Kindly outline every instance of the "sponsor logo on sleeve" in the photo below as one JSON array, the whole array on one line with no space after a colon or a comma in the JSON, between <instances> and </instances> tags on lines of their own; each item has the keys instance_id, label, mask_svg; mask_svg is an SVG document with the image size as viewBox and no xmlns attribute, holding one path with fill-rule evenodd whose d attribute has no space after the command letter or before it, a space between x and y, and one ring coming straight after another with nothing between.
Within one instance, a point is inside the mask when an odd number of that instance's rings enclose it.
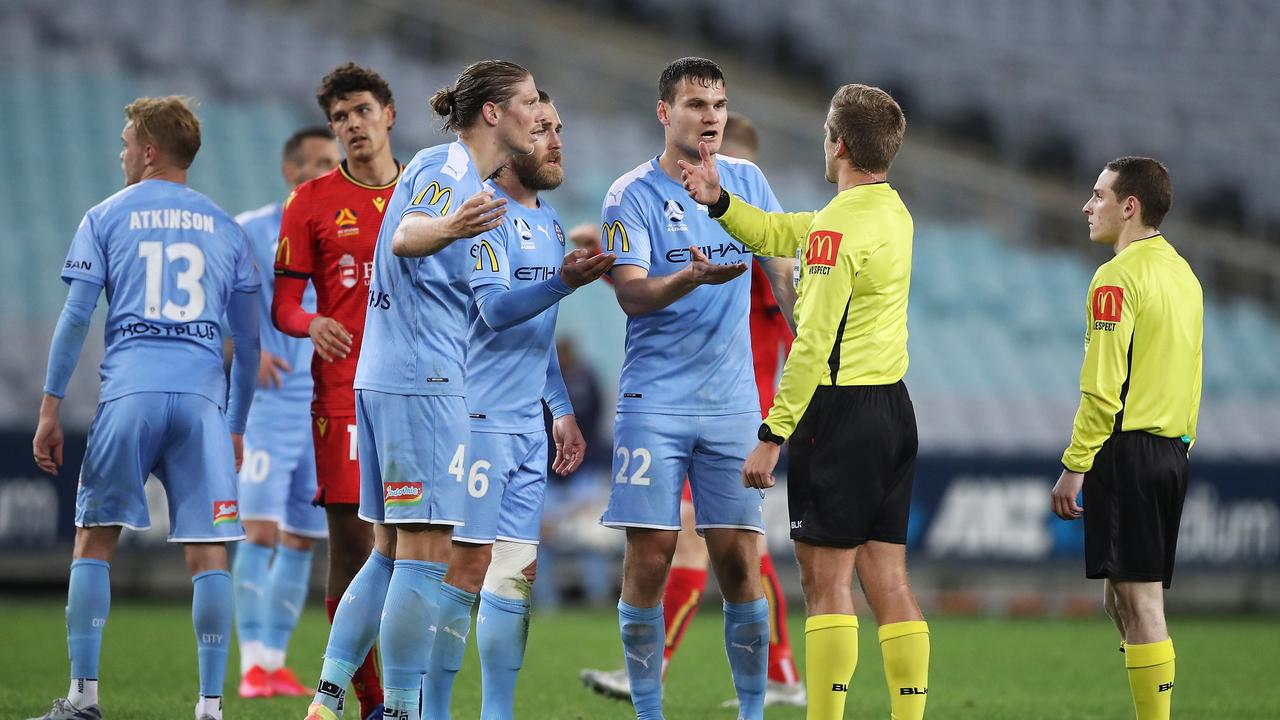
<instances>
[{"instance_id":1,"label":"sponsor logo on sleeve","mask_svg":"<svg viewBox=\"0 0 1280 720\"><path fill-rule=\"evenodd\" d=\"M384 484L384 505L388 507L413 505L421 502L423 498L422 482L389 482Z\"/></svg>"},{"instance_id":2,"label":"sponsor logo on sleeve","mask_svg":"<svg viewBox=\"0 0 1280 720\"><path fill-rule=\"evenodd\" d=\"M440 206L439 215L443 216L447 214L451 205L451 199L452 189L435 181L433 181L417 195L413 199L411 205L424 205L431 207Z\"/></svg>"},{"instance_id":3,"label":"sponsor logo on sleeve","mask_svg":"<svg viewBox=\"0 0 1280 720\"><path fill-rule=\"evenodd\" d=\"M1114 331L1116 324L1121 321L1124 289L1118 286L1103 285L1098 287L1094 291L1091 306L1094 322L1093 326L1094 330Z\"/></svg>"},{"instance_id":4,"label":"sponsor logo on sleeve","mask_svg":"<svg viewBox=\"0 0 1280 720\"><path fill-rule=\"evenodd\" d=\"M491 272L497 273L500 270L498 260L495 252L488 240L482 238L479 242L473 245L471 250L472 256L476 258L475 271L482 271L487 260Z\"/></svg>"},{"instance_id":5,"label":"sponsor logo on sleeve","mask_svg":"<svg viewBox=\"0 0 1280 720\"><path fill-rule=\"evenodd\" d=\"M603 223L602 230L605 241L605 252L615 252L615 250L623 252L629 252L629 244L625 227L620 220Z\"/></svg>"},{"instance_id":6,"label":"sponsor logo on sleeve","mask_svg":"<svg viewBox=\"0 0 1280 720\"><path fill-rule=\"evenodd\" d=\"M554 228L555 234L561 246L565 246L566 241L566 237L563 229L559 222L554 222Z\"/></svg>"},{"instance_id":7,"label":"sponsor logo on sleeve","mask_svg":"<svg viewBox=\"0 0 1280 720\"><path fill-rule=\"evenodd\" d=\"M234 500L222 500L213 502L213 525L219 525L237 521L239 516L238 511L238 502Z\"/></svg>"},{"instance_id":8,"label":"sponsor logo on sleeve","mask_svg":"<svg viewBox=\"0 0 1280 720\"><path fill-rule=\"evenodd\" d=\"M827 275L836 264L843 233L824 230L818 230L811 233L808 239L807 249L805 257L805 264L809 273L814 274Z\"/></svg>"}]
</instances>

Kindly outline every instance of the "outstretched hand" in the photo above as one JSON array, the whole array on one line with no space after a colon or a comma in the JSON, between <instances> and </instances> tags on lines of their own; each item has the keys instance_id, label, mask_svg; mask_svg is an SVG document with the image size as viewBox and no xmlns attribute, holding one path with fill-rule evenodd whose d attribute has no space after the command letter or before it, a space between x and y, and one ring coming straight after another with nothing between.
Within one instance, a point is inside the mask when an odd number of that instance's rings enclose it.
<instances>
[{"instance_id":1,"label":"outstretched hand","mask_svg":"<svg viewBox=\"0 0 1280 720\"><path fill-rule=\"evenodd\" d=\"M503 198L496 198L492 193L482 190L466 200L452 215L452 232L455 238L470 238L492 230L500 225L505 216L507 200Z\"/></svg>"},{"instance_id":2,"label":"outstretched hand","mask_svg":"<svg viewBox=\"0 0 1280 720\"><path fill-rule=\"evenodd\" d=\"M577 249L566 255L563 261L560 274L562 279L569 288L576 289L596 280L611 269L616 258L615 254L599 253L598 246L594 250L582 249Z\"/></svg>"},{"instance_id":3,"label":"outstretched hand","mask_svg":"<svg viewBox=\"0 0 1280 720\"><path fill-rule=\"evenodd\" d=\"M700 285L718 285L731 281L746 272L748 266L742 262L726 264L719 264L711 262L708 257L695 246L690 246L690 257L689 272L694 283Z\"/></svg>"},{"instance_id":4,"label":"outstretched hand","mask_svg":"<svg viewBox=\"0 0 1280 720\"><path fill-rule=\"evenodd\" d=\"M677 164L681 171L683 185L692 199L702 205L709 206L715 203L720 197L721 189L717 165L712 158L706 142L699 142L700 164L694 165L683 160L678 160Z\"/></svg>"}]
</instances>

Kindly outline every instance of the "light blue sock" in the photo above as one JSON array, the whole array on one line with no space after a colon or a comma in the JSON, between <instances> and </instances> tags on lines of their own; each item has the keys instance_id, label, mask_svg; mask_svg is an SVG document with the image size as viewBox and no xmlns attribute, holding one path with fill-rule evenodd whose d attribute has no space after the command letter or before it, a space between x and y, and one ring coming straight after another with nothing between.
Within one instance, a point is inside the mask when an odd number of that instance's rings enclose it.
<instances>
[{"instance_id":1,"label":"light blue sock","mask_svg":"<svg viewBox=\"0 0 1280 720\"><path fill-rule=\"evenodd\" d=\"M512 720L514 713L514 698L518 673L522 666L525 653L529 624L530 605L528 601L503 598L486 591L481 591L477 625L477 640L482 673L482 695L481 720Z\"/></svg>"},{"instance_id":2,"label":"light blue sock","mask_svg":"<svg viewBox=\"0 0 1280 720\"><path fill-rule=\"evenodd\" d=\"M463 659L471 623L471 613L478 596L443 582L440 587L436 620L437 631L431 652L423 698L423 720L450 720L451 695L454 681Z\"/></svg>"},{"instance_id":3,"label":"light blue sock","mask_svg":"<svg viewBox=\"0 0 1280 720\"><path fill-rule=\"evenodd\" d=\"M246 541L239 544L235 551L232 567L232 574L234 589L234 606L237 636L240 644L263 641L267 615L267 589L269 582L269 567L274 549Z\"/></svg>"},{"instance_id":4,"label":"light blue sock","mask_svg":"<svg viewBox=\"0 0 1280 720\"><path fill-rule=\"evenodd\" d=\"M426 673L434 631L438 591L447 567L444 563L410 560L397 560L387 593L385 617L380 632L380 644L383 662L384 705L389 712L398 712L409 720L418 720L422 677Z\"/></svg>"},{"instance_id":5,"label":"light blue sock","mask_svg":"<svg viewBox=\"0 0 1280 720\"><path fill-rule=\"evenodd\" d=\"M293 550L282 545L277 548L275 559L272 564L267 585L266 599L265 630L261 637L264 646L269 649L284 651L296 626L302 609L305 604L311 567L311 550Z\"/></svg>"},{"instance_id":6,"label":"light blue sock","mask_svg":"<svg viewBox=\"0 0 1280 720\"><path fill-rule=\"evenodd\" d=\"M739 720L764 720L764 696L767 680L769 640L769 607L766 599L762 597L755 601L744 603L733 603L725 601L723 605L725 648L739 702Z\"/></svg>"},{"instance_id":7,"label":"light blue sock","mask_svg":"<svg viewBox=\"0 0 1280 720\"><path fill-rule=\"evenodd\" d=\"M222 697L224 686L232 621L233 590L230 574L222 569L198 574L192 577L193 587L192 615L198 651L200 686L200 694L205 697Z\"/></svg>"},{"instance_id":8,"label":"light blue sock","mask_svg":"<svg viewBox=\"0 0 1280 720\"><path fill-rule=\"evenodd\" d=\"M619 600L618 613L626 667L630 683L632 703L638 720L662 720L662 683L661 678L665 629L662 603L652 608L637 608Z\"/></svg>"},{"instance_id":9,"label":"light blue sock","mask_svg":"<svg viewBox=\"0 0 1280 720\"><path fill-rule=\"evenodd\" d=\"M378 634L381 615L393 569L393 560L374 550L346 590L334 616L317 690L312 703L324 705L340 715L344 704L346 691L354 674L369 652Z\"/></svg>"},{"instance_id":10,"label":"light blue sock","mask_svg":"<svg viewBox=\"0 0 1280 720\"><path fill-rule=\"evenodd\" d=\"M67 640L71 666L71 678L97 680L99 676L99 662L102 636L110 605L110 593L109 564L105 561L90 559L78 559L71 564L66 611Z\"/></svg>"}]
</instances>

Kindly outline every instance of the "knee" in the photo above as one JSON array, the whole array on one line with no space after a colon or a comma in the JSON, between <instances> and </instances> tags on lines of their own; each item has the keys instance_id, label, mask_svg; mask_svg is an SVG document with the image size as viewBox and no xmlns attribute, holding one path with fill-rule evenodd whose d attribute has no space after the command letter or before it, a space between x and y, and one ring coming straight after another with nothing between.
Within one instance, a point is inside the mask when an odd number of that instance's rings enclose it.
<instances>
[{"instance_id":1,"label":"knee","mask_svg":"<svg viewBox=\"0 0 1280 720\"><path fill-rule=\"evenodd\" d=\"M221 543L201 543L186 545L185 557L189 574L193 576L202 573L212 571L225 571L229 568L225 545Z\"/></svg>"},{"instance_id":2,"label":"knee","mask_svg":"<svg viewBox=\"0 0 1280 720\"><path fill-rule=\"evenodd\" d=\"M525 543L497 541L492 548L492 556L483 579L484 590L501 598L518 601L529 601L532 584L536 578L536 546Z\"/></svg>"},{"instance_id":3,"label":"knee","mask_svg":"<svg viewBox=\"0 0 1280 720\"><path fill-rule=\"evenodd\" d=\"M1118 607L1116 596L1114 592L1108 591L1104 593L1103 604L1103 609L1107 616L1113 620L1121 620L1122 616Z\"/></svg>"},{"instance_id":4,"label":"knee","mask_svg":"<svg viewBox=\"0 0 1280 720\"><path fill-rule=\"evenodd\" d=\"M462 590L473 593L478 592L481 588L491 563L492 551L492 546L486 545L472 546L456 545L451 555L446 578L446 582Z\"/></svg>"}]
</instances>

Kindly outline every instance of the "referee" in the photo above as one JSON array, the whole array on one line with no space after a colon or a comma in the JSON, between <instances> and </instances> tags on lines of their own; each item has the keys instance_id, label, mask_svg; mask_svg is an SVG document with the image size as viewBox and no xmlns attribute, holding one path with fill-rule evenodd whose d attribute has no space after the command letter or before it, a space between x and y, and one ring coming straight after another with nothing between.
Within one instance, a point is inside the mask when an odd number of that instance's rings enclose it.
<instances>
[{"instance_id":1,"label":"referee","mask_svg":"<svg viewBox=\"0 0 1280 720\"><path fill-rule=\"evenodd\" d=\"M1088 219L1090 241L1113 246L1115 256L1096 271L1086 301L1086 351L1081 373L1081 397L1070 445L1062 456L1063 473L1052 491L1052 510L1066 521L1084 516L1086 578L1104 578L1104 606L1123 638L1126 666L1138 720L1169 719L1174 676L1174 651L1163 613L1163 589L1170 586L1181 514L1188 481L1188 451L1194 440L1201 393L1203 311L1202 290L1190 267L1158 230L1173 195L1166 166L1151 158L1123 157L1106 164L1082 210ZM1088 513L1075 500L1083 487Z\"/></svg>"},{"instance_id":2,"label":"referee","mask_svg":"<svg viewBox=\"0 0 1280 720\"><path fill-rule=\"evenodd\" d=\"M928 689L929 633L907 580L905 560L908 515L917 448L917 430L912 404L902 379L907 369L907 310L913 235L912 217L885 178L904 136L906 121L898 104L881 89L857 84L841 87L833 97L824 126L825 178L839 187L836 197L818 213L767 213L724 191L704 143L701 166L681 162L686 188L735 237L761 255L799 258L798 298L794 310L797 334L772 407L759 430L759 444L743 465L744 485L771 488L781 443L791 438L790 519L808 613L805 649L809 720L835 720L842 717L848 685L857 664L857 623L851 586L855 568L877 621L893 717L898 720L923 718Z\"/></svg>"}]
</instances>

